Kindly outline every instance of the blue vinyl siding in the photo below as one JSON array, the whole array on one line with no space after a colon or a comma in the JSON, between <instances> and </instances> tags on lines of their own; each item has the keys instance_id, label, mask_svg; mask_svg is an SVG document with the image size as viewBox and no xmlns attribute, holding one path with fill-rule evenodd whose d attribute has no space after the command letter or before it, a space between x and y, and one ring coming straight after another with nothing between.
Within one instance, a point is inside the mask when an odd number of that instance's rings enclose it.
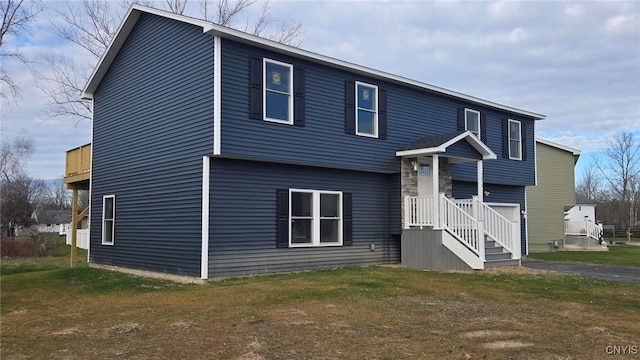
<instances>
[{"instance_id":1,"label":"blue vinyl siding","mask_svg":"<svg viewBox=\"0 0 640 360\"><path fill-rule=\"evenodd\" d=\"M503 155L502 119L506 117L489 111L484 111L487 116L487 139L485 143L497 156L497 160L488 160L483 163L484 182L490 183L508 185L519 185L530 186L535 185L535 173L534 144L533 139L535 138L534 129L534 121L511 117L520 121L525 127L526 131L525 140L527 159L522 161L516 160L505 159ZM469 181L476 181L476 164L472 163L464 163L452 165L452 175L454 180Z\"/></svg>"},{"instance_id":2,"label":"blue vinyl siding","mask_svg":"<svg viewBox=\"0 0 640 360\"><path fill-rule=\"evenodd\" d=\"M448 147L446 153L447 156L451 156L463 158L475 159L480 160L481 156L475 148L466 141L460 141ZM473 166L476 167L476 165L474 162Z\"/></svg>"},{"instance_id":3,"label":"blue vinyl siding","mask_svg":"<svg viewBox=\"0 0 640 360\"><path fill-rule=\"evenodd\" d=\"M390 83L276 53L223 39L222 44L222 97L221 152L226 156L260 160L283 162L391 173L399 173L399 162L394 153L418 139L428 135L436 135L457 131L457 109L463 107L470 107L481 111L486 117L487 144L498 156L498 160L486 161L485 166L486 181L503 182L513 185L532 185L535 177L533 155L527 161L516 162L502 159L502 118L513 118L526 122L531 133L525 140L533 152L533 120L519 118L505 112L470 104L442 95L394 83ZM305 115L305 126L301 127L272 123L249 118L249 57L275 59L304 69L306 74ZM355 80L376 85L387 91L387 140L345 134L345 80ZM461 173L455 173L459 179L475 178L475 165L472 173L463 168ZM509 177L504 176L505 171L509 173Z\"/></svg>"},{"instance_id":4,"label":"blue vinyl siding","mask_svg":"<svg viewBox=\"0 0 640 360\"><path fill-rule=\"evenodd\" d=\"M202 180L202 156L210 154L213 148L213 37L203 34L201 28L180 22L143 13L94 95L91 230L90 261L94 263L191 276L200 276ZM116 194L115 239L113 246L101 245L102 196Z\"/></svg>"},{"instance_id":5,"label":"blue vinyl siding","mask_svg":"<svg viewBox=\"0 0 640 360\"><path fill-rule=\"evenodd\" d=\"M389 176L383 174L238 160L211 158L209 273L210 277L265 273L372 264L399 263L399 238L390 235ZM276 248L276 190L290 188L352 192L353 200L353 246L304 248ZM376 251L369 250L370 244L376 244Z\"/></svg>"},{"instance_id":6,"label":"blue vinyl siding","mask_svg":"<svg viewBox=\"0 0 640 360\"><path fill-rule=\"evenodd\" d=\"M484 201L488 203L504 203L519 204L521 211L526 209L525 204L525 187L515 186L510 186L488 183L484 182L484 190L490 192L489 196L484 198ZM452 188L453 197L463 199L470 198L477 193L477 184L474 182L458 181L453 181ZM521 230L521 250L523 256L526 252L526 221L521 214L520 220Z\"/></svg>"}]
</instances>

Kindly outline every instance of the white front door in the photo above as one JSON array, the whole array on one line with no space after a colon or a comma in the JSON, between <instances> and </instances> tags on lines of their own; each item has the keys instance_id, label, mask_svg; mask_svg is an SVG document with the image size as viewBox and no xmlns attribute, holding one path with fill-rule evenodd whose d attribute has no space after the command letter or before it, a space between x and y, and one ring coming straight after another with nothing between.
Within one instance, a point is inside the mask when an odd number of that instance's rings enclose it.
<instances>
[{"instance_id":1,"label":"white front door","mask_svg":"<svg viewBox=\"0 0 640 360\"><path fill-rule=\"evenodd\" d=\"M418 196L433 197L433 167L432 158L425 159L420 159L419 163L418 174Z\"/></svg>"}]
</instances>

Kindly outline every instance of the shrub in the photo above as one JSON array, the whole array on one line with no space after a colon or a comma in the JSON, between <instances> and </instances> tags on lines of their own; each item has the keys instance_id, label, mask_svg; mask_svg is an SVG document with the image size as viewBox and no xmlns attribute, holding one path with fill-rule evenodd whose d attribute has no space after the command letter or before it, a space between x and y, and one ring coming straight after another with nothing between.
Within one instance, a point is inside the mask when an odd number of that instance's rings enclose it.
<instances>
[{"instance_id":1,"label":"shrub","mask_svg":"<svg viewBox=\"0 0 640 360\"><path fill-rule=\"evenodd\" d=\"M22 238L17 237L13 238L4 238L0 239L0 253L2 258L29 257L42 257L47 255L47 241L42 235L32 235L31 236Z\"/></svg>"}]
</instances>

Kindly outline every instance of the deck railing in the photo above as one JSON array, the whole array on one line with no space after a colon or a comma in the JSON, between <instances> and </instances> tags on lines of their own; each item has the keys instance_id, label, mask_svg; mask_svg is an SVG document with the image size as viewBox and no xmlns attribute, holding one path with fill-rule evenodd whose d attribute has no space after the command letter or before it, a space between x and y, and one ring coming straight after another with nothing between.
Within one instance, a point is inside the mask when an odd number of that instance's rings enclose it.
<instances>
[{"instance_id":1,"label":"deck railing","mask_svg":"<svg viewBox=\"0 0 640 360\"><path fill-rule=\"evenodd\" d=\"M87 144L67 151L66 154L65 183L70 183L88 179L90 175L91 161L91 144Z\"/></svg>"},{"instance_id":2,"label":"deck railing","mask_svg":"<svg viewBox=\"0 0 640 360\"><path fill-rule=\"evenodd\" d=\"M600 235L602 232L602 224L596 224L588 220L582 221L565 221L565 235L578 235L587 236L596 240L600 240Z\"/></svg>"}]
</instances>

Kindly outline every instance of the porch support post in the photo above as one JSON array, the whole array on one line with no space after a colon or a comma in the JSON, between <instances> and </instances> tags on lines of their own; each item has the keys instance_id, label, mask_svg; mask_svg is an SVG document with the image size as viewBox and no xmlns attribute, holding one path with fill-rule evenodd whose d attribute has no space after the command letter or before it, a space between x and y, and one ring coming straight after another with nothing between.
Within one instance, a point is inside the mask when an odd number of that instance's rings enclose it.
<instances>
[{"instance_id":1,"label":"porch support post","mask_svg":"<svg viewBox=\"0 0 640 360\"><path fill-rule=\"evenodd\" d=\"M78 189L75 187L73 187L72 194L72 203L71 236L71 246L70 263L70 267L75 267L76 263L76 249L77 241L78 219L78 213L77 209L78 197Z\"/></svg>"},{"instance_id":2,"label":"porch support post","mask_svg":"<svg viewBox=\"0 0 640 360\"><path fill-rule=\"evenodd\" d=\"M433 204L434 224L434 228L440 228L439 203L439 157L436 153L432 157L432 184L433 188L432 190Z\"/></svg>"},{"instance_id":3,"label":"porch support post","mask_svg":"<svg viewBox=\"0 0 640 360\"><path fill-rule=\"evenodd\" d=\"M477 164L477 176L478 198L482 201L484 201L483 177L483 161L478 159Z\"/></svg>"}]
</instances>

